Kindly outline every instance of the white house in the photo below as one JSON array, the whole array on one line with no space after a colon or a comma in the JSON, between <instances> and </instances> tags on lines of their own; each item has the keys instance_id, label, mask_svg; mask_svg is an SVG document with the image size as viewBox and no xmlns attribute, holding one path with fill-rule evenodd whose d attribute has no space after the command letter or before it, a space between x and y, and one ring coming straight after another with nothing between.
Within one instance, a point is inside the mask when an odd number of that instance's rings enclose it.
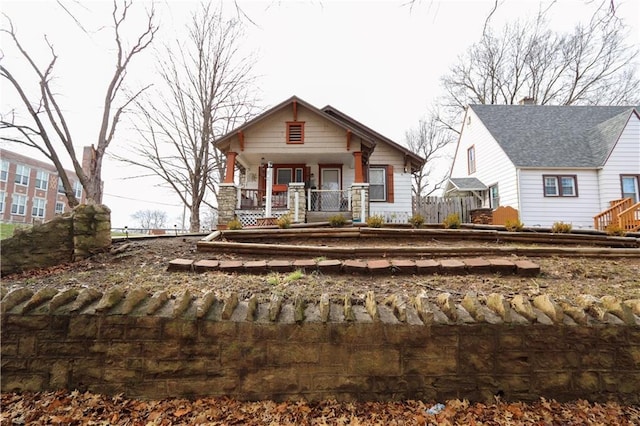
<instances>
[{"instance_id":1,"label":"white house","mask_svg":"<svg viewBox=\"0 0 640 426\"><path fill-rule=\"evenodd\" d=\"M324 220L331 215L341 213L357 221L365 221L367 216L379 214L390 218L402 218L405 223L412 213L411 175L422 167L424 159L331 106L319 109L297 97L293 96L213 142L227 157L226 175L218 197L219 224L223 225L235 217L241 220L244 225L254 225L258 219L267 215L276 216L290 212L298 222Z\"/></svg>"},{"instance_id":2,"label":"white house","mask_svg":"<svg viewBox=\"0 0 640 426\"><path fill-rule=\"evenodd\" d=\"M511 206L519 211L520 220L526 225L548 227L559 221L572 224L574 228L594 228L594 217L610 208L621 200L626 199L625 209L635 206L631 214L636 222L630 229L638 230L640 205L640 119L638 106L543 106L522 104L518 105L470 105L467 109L445 194L475 194L483 207Z\"/></svg>"}]
</instances>

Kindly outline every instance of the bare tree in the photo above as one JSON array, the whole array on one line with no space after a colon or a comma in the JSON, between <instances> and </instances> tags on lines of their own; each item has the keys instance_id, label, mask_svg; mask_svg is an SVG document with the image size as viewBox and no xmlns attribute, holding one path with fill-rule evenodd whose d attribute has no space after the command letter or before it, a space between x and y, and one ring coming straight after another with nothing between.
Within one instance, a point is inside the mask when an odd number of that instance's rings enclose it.
<instances>
[{"instance_id":1,"label":"bare tree","mask_svg":"<svg viewBox=\"0 0 640 426\"><path fill-rule=\"evenodd\" d=\"M79 204L60 157L66 153L72 162L74 171L86 193L87 203L100 203L102 199L102 161L106 151L113 139L121 116L125 110L147 87L129 95L118 101L129 66L133 58L148 47L152 41L157 30L154 21L154 13L153 9L148 13L146 26L130 46L126 46L122 35L126 31L127 15L132 5L131 1L126 1L120 5L114 0L111 18L113 26L116 57L114 73L107 86L101 114L102 116L96 144L92 146L92 156L87 170L82 169L82 159L78 157L74 147L74 142L64 110L59 101L62 96L52 87L55 65L58 58L52 43L45 37L52 57L46 67L40 67L32 56L24 47L11 20L5 15L8 21L8 28L0 30L8 35L33 73L33 80L29 83L37 85L37 97L29 97L29 86L19 79L27 80L24 75L16 75L4 66L0 64L0 75L7 80L15 90L28 114L29 120L21 123L15 109L0 118L1 140L19 143L38 150L53 162L61 179L69 205L73 207Z\"/></svg>"},{"instance_id":2,"label":"bare tree","mask_svg":"<svg viewBox=\"0 0 640 426\"><path fill-rule=\"evenodd\" d=\"M162 82L154 96L136 102L139 112L134 125L141 139L126 156L117 157L122 161L143 168L151 175L158 176L179 196L190 212L190 231L196 232L200 231L200 208L203 203L212 207L212 203L205 198L207 194L217 195L216 186L224 175L226 163L224 155L212 145L212 141L252 117L255 103L252 70L254 62L251 57L242 55L240 49L243 33L241 20L225 19L220 10L214 8L208 3L203 3L198 11L194 13L188 28L188 36L184 42L177 40L173 46L165 46L164 54L159 54L159 71Z\"/></svg>"},{"instance_id":3,"label":"bare tree","mask_svg":"<svg viewBox=\"0 0 640 426\"><path fill-rule=\"evenodd\" d=\"M436 160L440 159L445 154L446 148L456 141L456 133L445 127L438 121L436 112L432 112L428 117L419 121L418 126L405 132L405 143L407 147L425 159L425 163L422 169L413 175L413 185L412 190L418 207L421 205L423 198L440 189L447 176L446 171L440 171L436 170Z\"/></svg>"},{"instance_id":4,"label":"bare tree","mask_svg":"<svg viewBox=\"0 0 640 426\"><path fill-rule=\"evenodd\" d=\"M131 217L137 221L142 229L160 229L166 227L167 217L167 213L163 211L159 210L139 210L134 213Z\"/></svg>"},{"instance_id":5,"label":"bare tree","mask_svg":"<svg viewBox=\"0 0 640 426\"><path fill-rule=\"evenodd\" d=\"M638 47L625 45L625 31L619 20L608 16L595 15L588 24L576 26L572 33L560 34L549 30L542 12L532 21L507 25L501 33L486 32L480 41L471 46L464 55L460 56L442 81L446 94L443 99L443 106L458 119L467 104L514 104L526 97L533 98L537 104L573 105L578 104L637 104L640 99L640 81L635 72L635 61L638 56Z\"/></svg>"}]
</instances>

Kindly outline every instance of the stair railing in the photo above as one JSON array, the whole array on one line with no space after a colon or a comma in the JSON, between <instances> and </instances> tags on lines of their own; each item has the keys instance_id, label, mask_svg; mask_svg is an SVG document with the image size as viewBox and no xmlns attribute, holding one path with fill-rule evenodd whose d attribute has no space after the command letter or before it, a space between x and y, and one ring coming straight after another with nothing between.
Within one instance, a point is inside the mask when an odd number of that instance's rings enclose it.
<instances>
[{"instance_id":1,"label":"stair railing","mask_svg":"<svg viewBox=\"0 0 640 426\"><path fill-rule=\"evenodd\" d=\"M629 209L632 205L632 198L625 198L621 200L615 200L609 203L612 205L607 209L595 216L594 217L594 226L596 230L605 230L610 224L614 223L614 224L618 223L618 218L620 213Z\"/></svg>"}]
</instances>

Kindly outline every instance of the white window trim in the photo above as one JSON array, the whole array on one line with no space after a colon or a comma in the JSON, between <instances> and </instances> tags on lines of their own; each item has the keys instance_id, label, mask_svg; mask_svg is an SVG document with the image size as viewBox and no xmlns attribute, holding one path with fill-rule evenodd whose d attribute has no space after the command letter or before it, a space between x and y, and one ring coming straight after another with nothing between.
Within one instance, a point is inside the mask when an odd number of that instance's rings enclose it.
<instances>
[{"instance_id":1,"label":"white window trim","mask_svg":"<svg viewBox=\"0 0 640 426\"><path fill-rule=\"evenodd\" d=\"M370 166L369 171L369 194L371 202L387 202L387 181L386 176L387 174L387 170L385 166ZM382 184L375 184L371 183L371 172L374 170L382 172ZM371 189L374 186L382 186L383 192L382 190L383 195L383 199L373 198L371 195L372 192Z\"/></svg>"},{"instance_id":2,"label":"white window trim","mask_svg":"<svg viewBox=\"0 0 640 426\"><path fill-rule=\"evenodd\" d=\"M27 197L25 195L17 194L13 194L12 200L11 209L10 211L12 215L23 216L27 215L26 214ZM17 201L19 199L23 199L25 203L21 204L18 204ZM14 213L14 206L16 206L16 210ZM20 210L22 210L22 213L20 213Z\"/></svg>"}]
</instances>

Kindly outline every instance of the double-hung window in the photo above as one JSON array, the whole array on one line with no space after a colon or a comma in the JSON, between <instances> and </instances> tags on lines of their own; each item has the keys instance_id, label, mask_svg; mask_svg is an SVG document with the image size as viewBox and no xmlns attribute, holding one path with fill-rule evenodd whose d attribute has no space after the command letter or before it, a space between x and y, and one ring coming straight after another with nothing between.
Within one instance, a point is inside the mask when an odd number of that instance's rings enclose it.
<instances>
[{"instance_id":1,"label":"double-hung window","mask_svg":"<svg viewBox=\"0 0 640 426\"><path fill-rule=\"evenodd\" d=\"M58 183L57 190L58 194L65 194L65 191L62 179L59 176L58 178Z\"/></svg>"},{"instance_id":2,"label":"double-hung window","mask_svg":"<svg viewBox=\"0 0 640 426\"><path fill-rule=\"evenodd\" d=\"M17 164L16 169L15 179L14 180L16 184L28 186L29 182L30 168L26 166L19 164Z\"/></svg>"},{"instance_id":3,"label":"double-hung window","mask_svg":"<svg viewBox=\"0 0 640 426\"><path fill-rule=\"evenodd\" d=\"M55 212L56 214L60 214L63 213L65 208L65 204L62 202L56 202L55 207Z\"/></svg>"},{"instance_id":4,"label":"double-hung window","mask_svg":"<svg viewBox=\"0 0 640 426\"><path fill-rule=\"evenodd\" d=\"M490 203L490 208L494 209L498 207L499 205L499 199L498 184L489 187Z\"/></svg>"},{"instance_id":5,"label":"double-hung window","mask_svg":"<svg viewBox=\"0 0 640 426\"><path fill-rule=\"evenodd\" d=\"M13 194L12 201L11 210L11 214L24 216L26 211L26 196L18 194Z\"/></svg>"},{"instance_id":6,"label":"double-hung window","mask_svg":"<svg viewBox=\"0 0 640 426\"><path fill-rule=\"evenodd\" d=\"M45 208L46 200L42 198L34 198L33 200L32 213L32 217L43 218L44 218L45 214Z\"/></svg>"},{"instance_id":7,"label":"double-hung window","mask_svg":"<svg viewBox=\"0 0 640 426\"><path fill-rule=\"evenodd\" d=\"M576 175L544 175L543 177L544 197L578 197L577 179Z\"/></svg>"},{"instance_id":8,"label":"double-hung window","mask_svg":"<svg viewBox=\"0 0 640 426\"><path fill-rule=\"evenodd\" d=\"M48 187L49 173L45 171L41 170L37 170L36 176L35 187L38 189L44 190L46 191Z\"/></svg>"},{"instance_id":9,"label":"double-hung window","mask_svg":"<svg viewBox=\"0 0 640 426\"><path fill-rule=\"evenodd\" d=\"M75 181L74 186L74 194L77 199L80 200L82 196L82 185L80 181Z\"/></svg>"},{"instance_id":10,"label":"double-hung window","mask_svg":"<svg viewBox=\"0 0 640 426\"><path fill-rule=\"evenodd\" d=\"M634 204L640 200L640 175L621 175L622 198L631 198Z\"/></svg>"},{"instance_id":11,"label":"double-hung window","mask_svg":"<svg viewBox=\"0 0 640 426\"><path fill-rule=\"evenodd\" d=\"M0 163L0 181L6 182L8 178L9 164L10 163L6 160L1 160Z\"/></svg>"},{"instance_id":12,"label":"double-hung window","mask_svg":"<svg viewBox=\"0 0 640 426\"><path fill-rule=\"evenodd\" d=\"M369 195L371 201L386 201L387 188L386 185L386 167L375 167L371 166L369 170Z\"/></svg>"},{"instance_id":13,"label":"double-hung window","mask_svg":"<svg viewBox=\"0 0 640 426\"><path fill-rule=\"evenodd\" d=\"M467 151L468 169L468 174L470 175L476 172L476 161L475 146L471 146Z\"/></svg>"},{"instance_id":14,"label":"double-hung window","mask_svg":"<svg viewBox=\"0 0 640 426\"><path fill-rule=\"evenodd\" d=\"M3 213L4 211L5 202L6 192L4 191L0 191L0 213Z\"/></svg>"}]
</instances>

